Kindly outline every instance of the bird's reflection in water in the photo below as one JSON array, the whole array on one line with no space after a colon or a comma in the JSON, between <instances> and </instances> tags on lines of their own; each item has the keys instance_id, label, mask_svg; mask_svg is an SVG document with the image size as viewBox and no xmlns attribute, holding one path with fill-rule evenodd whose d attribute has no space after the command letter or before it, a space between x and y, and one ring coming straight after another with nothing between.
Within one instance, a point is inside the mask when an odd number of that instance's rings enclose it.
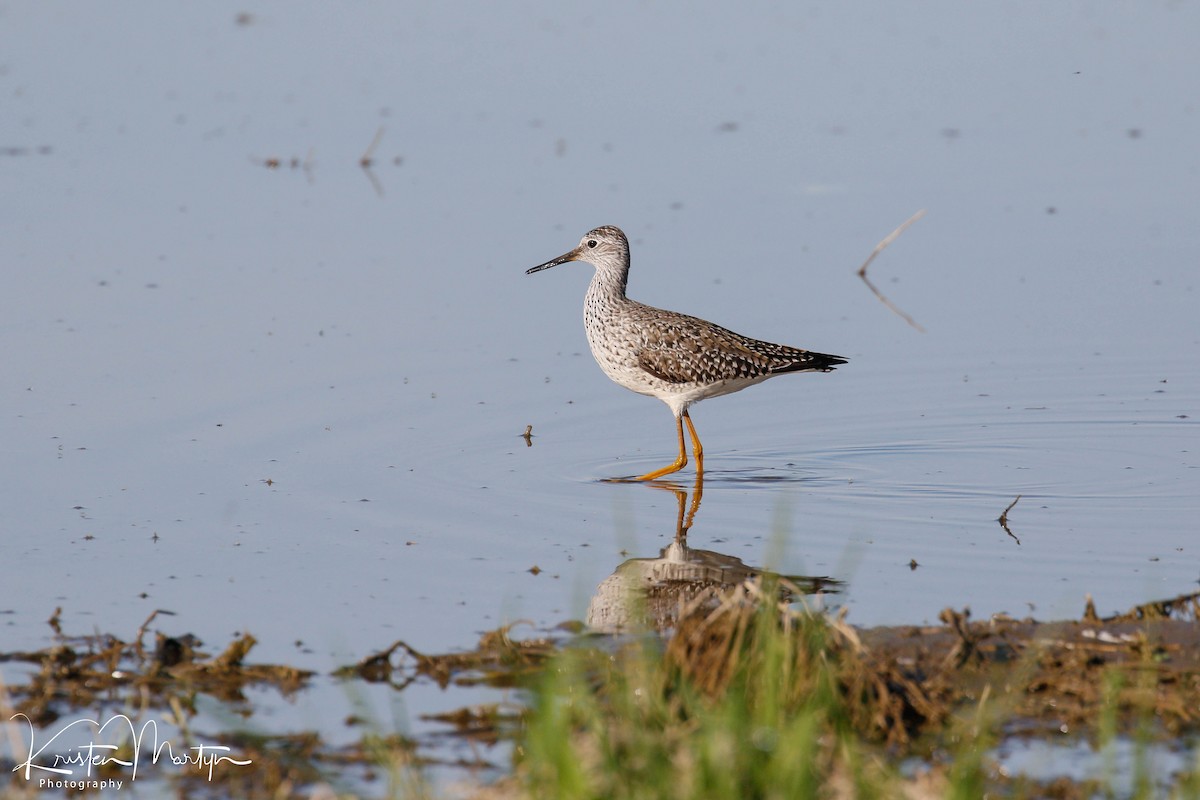
<instances>
[{"instance_id":1,"label":"bird's reflection in water","mask_svg":"<svg viewBox=\"0 0 1200 800\"><path fill-rule=\"evenodd\" d=\"M781 575L746 564L736 556L688 547L687 534L693 524L703 494L703 475L698 473L689 503L689 491L678 483L660 481L644 485L673 492L677 501L676 528L672 542L662 550L657 558L636 558L625 561L598 586L589 605L586 622L594 630L607 633L649 629L664 631L673 628L681 610L708 602L715 606L723 594L747 580L759 577L785 578L781 584L782 599L799 594L836 593L842 582L828 577Z\"/></svg>"}]
</instances>

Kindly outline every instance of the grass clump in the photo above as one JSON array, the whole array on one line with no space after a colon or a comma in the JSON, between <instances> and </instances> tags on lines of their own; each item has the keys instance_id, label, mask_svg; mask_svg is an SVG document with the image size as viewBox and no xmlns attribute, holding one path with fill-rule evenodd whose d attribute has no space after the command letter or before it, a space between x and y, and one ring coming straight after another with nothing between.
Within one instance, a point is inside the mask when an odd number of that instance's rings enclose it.
<instances>
[{"instance_id":1,"label":"grass clump","mask_svg":"<svg viewBox=\"0 0 1200 800\"><path fill-rule=\"evenodd\" d=\"M835 793L862 798L895 796L898 777L877 757L860 732L894 725L875 685L863 676L861 648L851 628L821 614L793 610L777 602L775 588L748 582L714 607L702 606L682 615L677 628L665 644L652 636L625 642L614 649L569 648L550 664L536 691L518 767L530 795L578 798L819 798Z\"/></svg>"},{"instance_id":2,"label":"grass clump","mask_svg":"<svg viewBox=\"0 0 1200 800\"><path fill-rule=\"evenodd\" d=\"M1042 623L999 616L973 623L968 611L943 610L939 626L855 629L838 618L796 607L786 583L758 580L745 582L719 599L701 598L679 612L670 635L581 641L550 658L532 693L531 708L517 743L517 773L525 796L571 798L910 798L1049 797L1200 798L1196 767L1168 772L1155 765L1166 746L1194 752L1200 679L1196 613L1199 594L1153 605L1184 608L1187 614L1133 612L1102 619L1093 613L1078 621ZM1047 756L1071 742L1090 742L1104 760L1096 775L1075 779L1062 772L1011 776L1002 762L1005 741L1041 740ZM1132 760L1119 766L1116 752L1132 745Z\"/></svg>"}]
</instances>

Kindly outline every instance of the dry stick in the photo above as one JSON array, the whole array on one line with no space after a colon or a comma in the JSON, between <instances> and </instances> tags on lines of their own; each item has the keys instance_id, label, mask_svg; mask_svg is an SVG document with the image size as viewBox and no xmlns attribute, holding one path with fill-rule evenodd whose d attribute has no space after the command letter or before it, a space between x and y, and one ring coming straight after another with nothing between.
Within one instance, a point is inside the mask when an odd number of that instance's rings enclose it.
<instances>
[{"instance_id":1,"label":"dry stick","mask_svg":"<svg viewBox=\"0 0 1200 800\"><path fill-rule=\"evenodd\" d=\"M1019 494L1006 508L997 520L1002 524L1006 524L1008 512L1015 506L1022 496Z\"/></svg>"},{"instance_id":2,"label":"dry stick","mask_svg":"<svg viewBox=\"0 0 1200 800\"><path fill-rule=\"evenodd\" d=\"M1017 495L1015 499L1005 509L997 520L1008 535L1016 540L1019 546L1021 541L1015 536L1009 528L1007 523L1008 519L1008 513L1017 503L1021 499L1022 495Z\"/></svg>"},{"instance_id":3,"label":"dry stick","mask_svg":"<svg viewBox=\"0 0 1200 800\"><path fill-rule=\"evenodd\" d=\"M909 226L924 216L926 210L922 209L916 213L887 236L879 242L858 271L858 275L882 303L902 318L910 325L920 332L925 332L925 329L910 316L892 303L867 277L866 272L869 265L879 253L900 235Z\"/></svg>"},{"instance_id":4,"label":"dry stick","mask_svg":"<svg viewBox=\"0 0 1200 800\"><path fill-rule=\"evenodd\" d=\"M150 624L159 614L172 615L176 613L171 611L162 609L156 609L149 615L139 628L135 636L135 651L140 659L145 659L145 653L142 642L144 635Z\"/></svg>"},{"instance_id":5,"label":"dry stick","mask_svg":"<svg viewBox=\"0 0 1200 800\"><path fill-rule=\"evenodd\" d=\"M361 157L359 163L376 193L381 199L384 195L383 186L374 174L372 170L374 163L374 152L379 144L384 134L384 127L379 127L373 139Z\"/></svg>"},{"instance_id":6,"label":"dry stick","mask_svg":"<svg viewBox=\"0 0 1200 800\"><path fill-rule=\"evenodd\" d=\"M385 130L383 127L380 127L369 145L364 152L360 159L360 166L367 168L373 165L374 161L373 155L381 140Z\"/></svg>"}]
</instances>

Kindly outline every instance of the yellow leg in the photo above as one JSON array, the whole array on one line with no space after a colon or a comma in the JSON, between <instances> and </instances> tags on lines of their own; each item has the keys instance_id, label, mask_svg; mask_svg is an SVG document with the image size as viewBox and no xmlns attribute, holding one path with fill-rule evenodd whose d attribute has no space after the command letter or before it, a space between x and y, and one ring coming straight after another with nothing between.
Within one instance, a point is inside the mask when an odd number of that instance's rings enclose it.
<instances>
[{"instance_id":1,"label":"yellow leg","mask_svg":"<svg viewBox=\"0 0 1200 800\"><path fill-rule=\"evenodd\" d=\"M682 469L687 463L687 459L683 429L682 418L677 416L675 419L677 428L677 432L679 447L679 453L675 462L663 468L635 478L635 480L644 481L654 480L668 474L676 472ZM689 418L689 428L692 426Z\"/></svg>"},{"instance_id":2,"label":"yellow leg","mask_svg":"<svg viewBox=\"0 0 1200 800\"><path fill-rule=\"evenodd\" d=\"M682 417L686 421L693 447L693 451L696 461L696 470L698 474L703 472L703 449L688 411L685 409L682 413Z\"/></svg>"}]
</instances>

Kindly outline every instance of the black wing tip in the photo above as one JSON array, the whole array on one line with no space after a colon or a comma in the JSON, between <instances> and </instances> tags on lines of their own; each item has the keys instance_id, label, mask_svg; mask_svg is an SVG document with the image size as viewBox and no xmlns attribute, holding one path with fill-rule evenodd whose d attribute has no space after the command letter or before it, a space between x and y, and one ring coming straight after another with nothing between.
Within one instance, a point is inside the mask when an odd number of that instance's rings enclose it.
<instances>
[{"instance_id":1,"label":"black wing tip","mask_svg":"<svg viewBox=\"0 0 1200 800\"><path fill-rule=\"evenodd\" d=\"M777 372L815 371L824 372L832 371L839 365L848 363L848 359L840 356L808 351L803 358L795 361Z\"/></svg>"},{"instance_id":2,"label":"black wing tip","mask_svg":"<svg viewBox=\"0 0 1200 800\"><path fill-rule=\"evenodd\" d=\"M847 364L849 359L840 356L825 354L815 354L829 369L833 369L838 365Z\"/></svg>"}]
</instances>

